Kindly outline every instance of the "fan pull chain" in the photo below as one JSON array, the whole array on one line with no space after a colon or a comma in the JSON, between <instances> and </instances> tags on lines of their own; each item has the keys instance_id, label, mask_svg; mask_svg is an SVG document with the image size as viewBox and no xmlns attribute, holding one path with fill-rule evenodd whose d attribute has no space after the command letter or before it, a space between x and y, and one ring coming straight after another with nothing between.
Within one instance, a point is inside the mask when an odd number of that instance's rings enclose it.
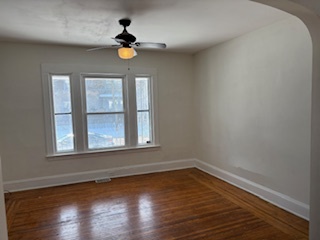
<instances>
[{"instance_id":1,"label":"fan pull chain","mask_svg":"<svg viewBox=\"0 0 320 240\"><path fill-rule=\"evenodd\" d=\"M130 59L127 60L128 66L128 71L130 71Z\"/></svg>"}]
</instances>

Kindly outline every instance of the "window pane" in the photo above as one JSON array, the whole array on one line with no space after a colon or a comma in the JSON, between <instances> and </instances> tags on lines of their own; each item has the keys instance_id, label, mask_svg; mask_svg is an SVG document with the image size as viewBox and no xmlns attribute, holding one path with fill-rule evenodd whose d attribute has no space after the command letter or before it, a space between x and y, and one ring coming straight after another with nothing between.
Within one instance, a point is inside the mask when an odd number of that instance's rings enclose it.
<instances>
[{"instance_id":1,"label":"window pane","mask_svg":"<svg viewBox=\"0 0 320 240\"><path fill-rule=\"evenodd\" d=\"M138 144L145 144L150 142L151 141L150 120L150 116L148 111L144 112L139 112L137 113L138 131Z\"/></svg>"},{"instance_id":2,"label":"window pane","mask_svg":"<svg viewBox=\"0 0 320 240\"><path fill-rule=\"evenodd\" d=\"M56 115L55 118L55 124L56 144L57 152L69 151L73 151L74 149L74 137L72 123L72 118L71 114L66 114L64 115Z\"/></svg>"},{"instance_id":3,"label":"window pane","mask_svg":"<svg viewBox=\"0 0 320 240\"><path fill-rule=\"evenodd\" d=\"M52 81L53 97L54 109L54 113L70 113L71 111L71 102L70 85L70 81L69 76L52 76Z\"/></svg>"},{"instance_id":4,"label":"window pane","mask_svg":"<svg viewBox=\"0 0 320 240\"><path fill-rule=\"evenodd\" d=\"M137 106L137 110L149 110L149 98L150 100L149 93L149 78L143 77L145 78L136 78L136 96Z\"/></svg>"},{"instance_id":5,"label":"window pane","mask_svg":"<svg viewBox=\"0 0 320 240\"><path fill-rule=\"evenodd\" d=\"M101 112L123 112L123 95L122 78L85 78L86 98L86 105L88 113Z\"/></svg>"},{"instance_id":6,"label":"window pane","mask_svg":"<svg viewBox=\"0 0 320 240\"><path fill-rule=\"evenodd\" d=\"M125 137L124 118L124 114L111 114L97 115L93 114L88 116L88 149L95 149L111 147L124 146L125 144Z\"/></svg>"}]
</instances>

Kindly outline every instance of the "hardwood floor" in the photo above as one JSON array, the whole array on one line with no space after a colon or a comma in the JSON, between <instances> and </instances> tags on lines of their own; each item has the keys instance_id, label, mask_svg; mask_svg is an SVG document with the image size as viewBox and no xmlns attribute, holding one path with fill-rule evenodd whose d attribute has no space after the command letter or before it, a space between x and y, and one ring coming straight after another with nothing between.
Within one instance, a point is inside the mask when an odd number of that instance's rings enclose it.
<instances>
[{"instance_id":1,"label":"hardwood floor","mask_svg":"<svg viewBox=\"0 0 320 240\"><path fill-rule=\"evenodd\" d=\"M188 240L203 239L216 240L227 239L246 240L277 239L282 240L301 239L308 239L308 222L276 207L248 193L196 169L188 169L176 171L150 174L112 179L112 182L97 184L92 182L12 193L6 196L6 205L9 236L9 240L22 240L26 239L35 240L123 240L127 239L146 240L164 240L179 239Z\"/></svg>"}]
</instances>

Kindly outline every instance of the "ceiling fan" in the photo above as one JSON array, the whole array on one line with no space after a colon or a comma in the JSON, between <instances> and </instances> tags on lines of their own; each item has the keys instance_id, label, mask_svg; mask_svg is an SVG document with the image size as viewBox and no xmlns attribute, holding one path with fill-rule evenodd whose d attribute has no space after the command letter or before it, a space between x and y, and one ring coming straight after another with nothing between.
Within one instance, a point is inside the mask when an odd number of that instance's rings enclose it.
<instances>
[{"instance_id":1,"label":"ceiling fan","mask_svg":"<svg viewBox=\"0 0 320 240\"><path fill-rule=\"evenodd\" d=\"M119 44L113 45L107 45L105 46L88 49L87 51L91 51L103 49L108 48L117 47L118 49L118 54L120 58L125 59L130 59L137 55L135 48L145 48L162 49L166 48L166 44L162 43L146 42L136 42L136 37L128 32L126 29L131 23L131 19L125 18L119 20L119 24L123 26L123 31L114 38L113 39Z\"/></svg>"}]
</instances>

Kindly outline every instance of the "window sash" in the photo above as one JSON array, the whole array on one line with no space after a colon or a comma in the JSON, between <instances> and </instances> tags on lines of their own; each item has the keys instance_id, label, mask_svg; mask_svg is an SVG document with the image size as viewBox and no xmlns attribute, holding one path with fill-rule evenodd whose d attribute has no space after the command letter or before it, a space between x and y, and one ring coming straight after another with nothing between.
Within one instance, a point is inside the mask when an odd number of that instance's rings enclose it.
<instances>
[{"instance_id":1,"label":"window sash","mask_svg":"<svg viewBox=\"0 0 320 240\"><path fill-rule=\"evenodd\" d=\"M72 89L71 79L69 74L53 74L49 76L51 96L52 116L52 120L53 124L52 128L53 134L53 146L54 152L60 153L67 152L75 152L74 131L73 115L72 98L72 94L71 87ZM70 111L56 111L56 105L60 99L55 97L54 86L54 82L61 80L64 76L67 80L68 88L68 95L67 97L70 102L70 106L66 108ZM58 132L62 132L64 128L59 128L62 126L58 126L57 119L60 116L70 116L70 120L69 124L71 124L71 129L66 128L68 133L64 136L60 136L58 139ZM66 144L66 147L63 145ZM65 92L63 95L65 96ZM66 137L66 139L63 138Z\"/></svg>"},{"instance_id":2,"label":"window sash","mask_svg":"<svg viewBox=\"0 0 320 240\"><path fill-rule=\"evenodd\" d=\"M85 141L84 142L85 146L84 147L85 151L91 151L115 148L124 147L128 145L127 136L128 135L127 128L128 123L126 115L127 115L127 100L126 96L127 88L124 86L126 85L125 76L121 75L97 74L93 75L89 74L82 74L83 102L83 107L84 129L83 127L84 133L84 137ZM87 98L87 90L86 79L102 79L100 80L107 79L121 79L122 93L122 111L99 111L95 112L91 111L89 112L87 108L88 104L87 103L88 99ZM90 147L90 142L89 135L98 133L90 131L89 126L89 120L90 116L101 116L99 117L108 116L116 116L118 115L123 115L124 122L123 123L124 127L123 132L123 139L119 138L115 139L113 137L109 132L105 132L104 134L108 140L111 136L114 145L108 145L104 147ZM115 135L119 135L118 131L113 131ZM101 127L104 124L108 123L101 123Z\"/></svg>"},{"instance_id":3,"label":"window sash","mask_svg":"<svg viewBox=\"0 0 320 240\"><path fill-rule=\"evenodd\" d=\"M55 151L59 153L64 152L74 152L75 148L74 135L72 120L72 113L66 113L60 114L62 113L58 114L55 114L54 117L54 129L55 139ZM72 132L70 133L65 134L64 136L58 137L58 136L57 117L61 117L59 116L70 116L71 120L70 118ZM60 131L61 133L61 128Z\"/></svg>"},{"instance_id":4,"label":"window sash","mask_svg":"<svg viewBox=\"0 0 320 240\"><path fill-rule=\"evenodd\" d=\"M152 99L152 91L151 87L152 83L152 79L151 76L135 76L136 88L137 90L138 86L137 82L140 81L143 79L147 80L147 90L146 88L147 94L147 104L141 104L146 106L145 108L137 109L137 116L136 115L137 121L138 141L138 145L143 145L150 144L154 142L153 136L154 136L153 126L154 126L152 114L152 104L153 106ZM142 113L144 112L148 113L148 124L147 129L148 135L147 139L149 140L144 140L144 135L143 133L145 128L143 123L139 125L139 116L141 116L142 115L138 113ZM137 108L138 108L139 103L137 101ZM142 135L140 134L139 136L139 132L143 134ZM137 80L140 79L142 79L141 80ZM136 95L138 95L137 92Z\"/></svg>"},{"instance_id":5,"label":"window sash","mask_svg":"<svg viewBox=\"0 0 320 240\"><path fill-rule=\"evenodd\" d=\"M97 114L93 113L87 114L87 125L86 138L87 142L86 147L89 151L92 150L110 148L122 147L126 145L125 138L125 129L124 112L117 113ZM116 119L120 118L120 121L115 120L110 123L107 119L114 116ZM98 123L91 122L97 119ZM99 127L96 129L95 125ZM102 119L104 121L98 121Z\"/></svg>"},{"instance_id":6,"label":"window sash","mask_svg":"<svg viewBox=\"0 0 320 240\"><path fill-rule=\"evenodd\" d=\"M83 96L85 104L85 111L88 113L107 112L119 112L124 111L125 107L124 94L125 96L124 85L124 76L104 75L93 75L95 76L88 75L84 75L83 80L84 96ZM117 111L117 106L115 106L120 99L120 105L118 102L120 109ZM97 106L99 110L91 109L92 105ZM108 104L106 104L106 100L108 100ZM96 104L92 104L95 100ZM94 87L89 85L96 85ZM111 107L109 106L111 102Z\"/></svg>"}]
</instances>

